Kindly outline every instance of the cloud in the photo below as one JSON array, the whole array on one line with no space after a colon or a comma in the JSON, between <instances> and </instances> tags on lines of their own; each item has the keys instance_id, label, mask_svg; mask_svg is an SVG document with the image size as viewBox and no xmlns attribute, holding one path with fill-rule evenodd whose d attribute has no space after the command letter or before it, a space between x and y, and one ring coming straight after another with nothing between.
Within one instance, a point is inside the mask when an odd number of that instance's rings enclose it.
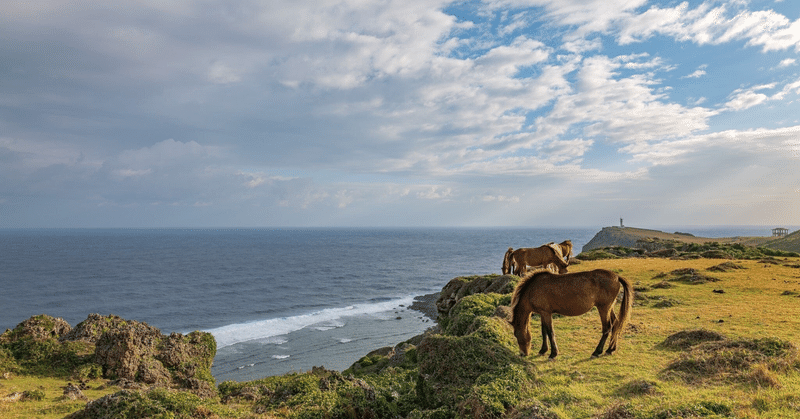
<instances>
[{"instance_id":1,"label":"cloud","mask_svg":"<svg viewBox=\"0 0 800 419\"><path fill-rule=\"evenodd\" d=\"M757 92L764 90L771 90L777 88L777 83L773 83L755 86L745 89L744 88L736 89L729 97L729 101L724 105L724 109L730 111L739 111L748 109L765 103L770 101L783 100L787 95L800 92L800 79L793 82L786 83L782 89L770 96L766 94Z\"/></svg>"},{"instance_id":2,"label":"cloud","mask_svg":"<svg viewBox=\"0 0 800 419\"><path fill-rule=\"evenodd\" d=\"M760 46L763 52L791 49L800 50L800 20L791 22L784 16L771 10L765 11L731 10L736 8L735 4L713 7L714 2L705 1L693 9L689 8L688 2L683 2L672 8L663 8L653 6L643 13L636 15L631 13L620 20L619 41L623 45L643 41L655 35L663 35L672 37L680 41L689 41L702 45L707 44L716 45L729 42L744 40L749 46Z\"/></svg>"},{"instance_id":3,"label":"cloud","mask_svg":"<svg viewBox=\"0 0 800 419\"><path fill-rule=\"evenodd\" d=\"M725 109L737 111L747 109L764 103L770 99L766 94L760 93L756 93L760 90L775 88L775 84L770 84L768 85L763 85L757 86L747 89L738 89L731 94L730 99L725 105Z\"/></svg>"},{"instance_id":4,"label":"cloud","mask_svg":"<svg viewBox=\"0 0 800 419\"><path fill-rule=\"evenodd\" d=\"M543 194L610 202L644 202L651 188L665 194L688 173L702 175L703 160L728 159L754 168L748 173L769 173L772 160L760 145L788 156L797 156L797 133L762 130L797 122L768 117L778 108L793 116L800 83L791 71L799 45L798 22L772 10L752 10L754 2L610 0L499 0L488 2L393 0L377 3L357 0L208 2L136 0L112 6L93 0L71 8L63 2L5 3L0 7L0 37L8 65L2 75L0 161L0 203L21 195L44 197L71 195L76 202L107 208L187 208L219 214L241 213L250 223L361 220L388 211L413 223L428 212L503 207L512 212ZM743 67L754 57L765 57L767 76ZM696 62L704 56L727 71L726 75ZM711 162L720 175L731 172L730 167ZM735 111L737 131L726 125Z\"/></svg>"},{"instance_id":5,"label":"cloud","mask_svg":"<svg viewBox=\"0 0 800 419\"><path fill-rule=\"evenodd\" d=\"M700 66L697 70L692 73L688 75L680 77L683 79L690 78L699 78L707 74L704 68L708 68L706 64Z\"/></svg>"}]
</instances>

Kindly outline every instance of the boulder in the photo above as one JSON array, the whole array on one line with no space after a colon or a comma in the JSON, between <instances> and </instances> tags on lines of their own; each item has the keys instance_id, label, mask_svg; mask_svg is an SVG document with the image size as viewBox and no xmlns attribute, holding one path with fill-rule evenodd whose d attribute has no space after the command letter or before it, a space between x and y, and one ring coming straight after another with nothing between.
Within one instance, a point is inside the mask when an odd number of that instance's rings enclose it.
<instances>
[{"instance_id":1,"label":"boulder","mask_svg":"<svg viewBox=\"0 0 800 419\"><path fill-rule=\"evenodd\" d=\"M0 336L0 342L5 343L11 343L26 339L38 340L57 339L71 330L71 326L62 318L55 318L48 315L42 314L30 318L20 323L12 330L8 330Z\"/></svg>"}]
</instances>

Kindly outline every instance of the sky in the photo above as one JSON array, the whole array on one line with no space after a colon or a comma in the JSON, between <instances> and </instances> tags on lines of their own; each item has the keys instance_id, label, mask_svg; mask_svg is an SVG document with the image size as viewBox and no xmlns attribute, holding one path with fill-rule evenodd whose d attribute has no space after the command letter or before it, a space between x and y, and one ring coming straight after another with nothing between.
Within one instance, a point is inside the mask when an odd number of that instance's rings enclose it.
<instances>
[{"instance_id":1,"label":"sky","mask_svg":"<svg viewBox=\"0 0 800 419\"><path fill-rule=\"evenodd\" d=\"M581 227L615 225L622 216L626 225L800 225L800 2L792 0L496 0L474 1L414 0L170 0L0 2L0 228L101 227L191 227L434 226Z\"/></svg>"}]
</instances>

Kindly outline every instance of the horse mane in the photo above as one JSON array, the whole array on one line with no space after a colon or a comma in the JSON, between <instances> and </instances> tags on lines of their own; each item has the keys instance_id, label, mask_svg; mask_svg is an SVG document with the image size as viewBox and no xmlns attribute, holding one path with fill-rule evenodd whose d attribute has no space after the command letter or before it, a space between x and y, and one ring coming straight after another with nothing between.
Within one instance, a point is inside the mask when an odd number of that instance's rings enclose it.
<instances>
[{"instance_id":1,"label":"horse mane","mask_svg":"<svg viewBox=\"0 0 800 419\"><path fill-rule=\"evenodd\" d=\"M542 269L540 270L534 270L526 274L517 285L514 290L512 296L511 304L510 306L513 313L522 296L529 286L531 284L535 281L535 278L541 274L546 273L550 273L550 271L546 269Z\"/></svg>"}]
</instances>

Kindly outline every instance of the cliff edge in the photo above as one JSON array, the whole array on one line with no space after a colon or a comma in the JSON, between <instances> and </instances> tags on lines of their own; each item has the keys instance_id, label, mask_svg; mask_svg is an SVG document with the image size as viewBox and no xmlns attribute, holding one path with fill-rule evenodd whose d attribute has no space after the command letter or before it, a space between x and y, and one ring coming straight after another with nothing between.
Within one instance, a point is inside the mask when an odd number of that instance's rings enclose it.
<instances>
[{"instance_id":1,"label":"cliff edge","mask_svg":"<svg viewBox=\"0 0 800 419\"><path fill-rule=\"evenodd\" d=\"M775 241L770 237L743 237L713 238L699 237L686 233L667 233L662 231L629 227L604 227L582 248L582 252L588 251L599 248L614 246L620 246L632 248L641 248L651 251L657 250L662 247L659 243L670 242L677 243L702 244L714 242L722 244L740 244L748 246L769 246L770 242Z\"/></svg>"}]
</instances>

